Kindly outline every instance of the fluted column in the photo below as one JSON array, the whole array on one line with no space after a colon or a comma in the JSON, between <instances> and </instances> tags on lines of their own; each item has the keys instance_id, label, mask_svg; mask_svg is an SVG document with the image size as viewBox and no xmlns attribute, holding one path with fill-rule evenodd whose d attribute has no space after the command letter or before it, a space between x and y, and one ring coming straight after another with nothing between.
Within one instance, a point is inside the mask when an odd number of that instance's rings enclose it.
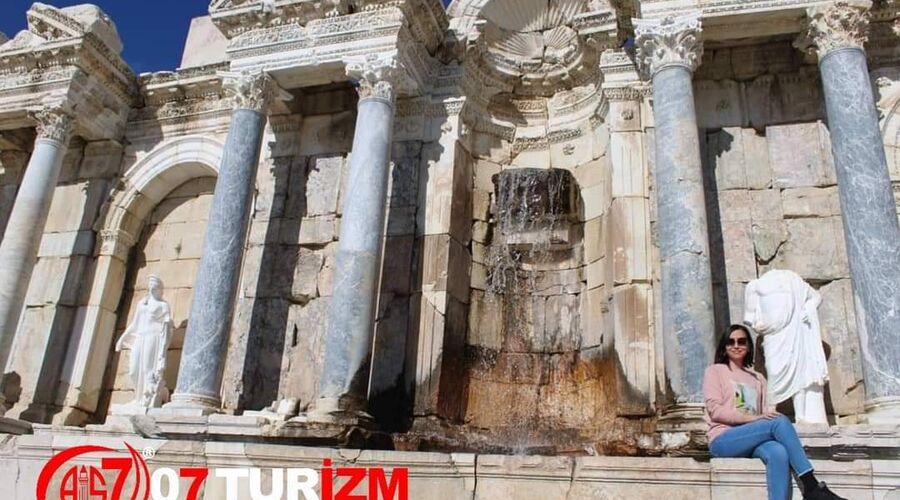
<instances>
[{"instance_id":1,"label":"fluted column","mask_svg":"<svg viewBox=\"0 0 900 500\"><path fill-rule=\"evenodd\" d=\"M655 170L661 274L662 330L666 375L675 405L665 410L664 415L674 422L683 419L695 422L702 414L702 381L704 368L713 361L715 330L705 197L692 83L693 72L699 64L702 53L701 30L699 12L663 20L635 20L636 40L639 64L652 76L655 132Z\"/></svg>"},{"instance_id":2,"label":"fluted column","mask_svg":"<svg viewBox=\"0 0 900 500\"><path fill-rule=\"evenodd\" d=\"M65 154L74 126L74 119L68 106L61 104L46 107L31 114L37 122L37 136L33 152L21 182L0 247L0 368L5 368L16 331L21 311L37 256L38 250Z\"/></svg>"},{"instance_id":3,"label":"fluted column","mask_svg":"<svg viewBox=\"0 0 900 500\"><path fill-rule=\"evenodd\" d=\"M359 82L358 114L353 143L336 260L333 291L328 318L323 369L319 381L319 395L310 410L311 415L322 415L340 412L360 412L365 410L370 367L369 361L373 336L383 237L393 123L396 63L394 58L370 57L347 64L348 75Z\"/></svg>"},{"instance_id":4,"label":"fluted column","mask_svg":"<svg viewBox=\"0 0 900 500\"><path fill-rule=\"evenodd\" d=\"M869 422L900 424L900 299L900 232L883 143L863 46L867 37L869 3L837 2L808 10L810 21L806 39L818 56L836 171L861 350L867 399L866 410Z\"/></svg>"},{"instance_id":5,"label":"fluted column","mask_svg":"<svg viewBox=\"0 0 900 500\"><path fill-rule=\"evenodd\" d=\"M209 216L199 270L194 286L192 306L188 320L176 389L163 411L186 414L206 414L218 411L221 405L220 393L226 348L235 302L251 208L254 188L268 106L276 87L269 74L257 72L231 76L225 84L235 103Z\"/></svg>"}]
</instances>

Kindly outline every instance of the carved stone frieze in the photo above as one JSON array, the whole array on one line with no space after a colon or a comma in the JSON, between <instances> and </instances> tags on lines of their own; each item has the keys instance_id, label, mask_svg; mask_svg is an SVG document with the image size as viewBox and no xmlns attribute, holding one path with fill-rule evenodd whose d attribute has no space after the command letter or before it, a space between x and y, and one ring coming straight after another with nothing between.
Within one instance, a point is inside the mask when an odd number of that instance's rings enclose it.
<instances>
[{"instance_id":1,"label":"carved stone frieze","mask_svg":"<svg viewBox=\"0 0 900 500\"><path fill-rule=\"evenodd\" d=\"M223 85L227 94L234 99L234 109L247 109L261 113L266 113L271 102L277 90L277 85L268 73L261 71L256 72L245 72L238 74L229 73L224 75Z\"/></svg>"},{"instance_id":2,"label":"carved stone frieze","mask_svg":"<svg viewBox=\"0 0 900 500\"><path fill-rule=\"evenodd\" d=\"M72 111L69 106L62 104L54 104L35 110L30 113L33 119L37 122L36 131L38 140L42 139L55 141L65 145L71 136L74 129L74 119Z\"/></svg>"},{"instance_id":3,"label":"carved stone frieze","mask_svg":"<svg viewBox=\"0 0 900 500\"><path fill-rule=\"evenodd\" d=\"M795 46L817 54L820 59L832 51L848 48L856 48L863 50L868 37L870 1L850 2L842 0L830 4L809 8L807 12L809 19L807 31L795 42Z\"/></svg>"},{"instance_id":4,"label":"carved stone frieze","mask_svg":"<svg viewBox=\"0 0 900 500\"><path fill-rule=\"evenodd\" d=\"M701 18L701 12L694 12L676 17L672 16L659 20L634 19L638 62L645 72L651 76L666 67L677 66L685 67L693 72L699 64L703 53Z\"/></svg>"},{"instance_id":5,"label":"carved stone frieze","mask_svg":"<svg viewBox=\"0 0 900 500\"><path fill-rule=\"evenodd\" d=\"M397 53L389 53L371 54L361 57L348 58L346 62L346 72L349 78L358 82L358 91L361 99L377 98L393 102L396 92L396 84L401 70L397 60Z\"/></svg>"}]
</instances>

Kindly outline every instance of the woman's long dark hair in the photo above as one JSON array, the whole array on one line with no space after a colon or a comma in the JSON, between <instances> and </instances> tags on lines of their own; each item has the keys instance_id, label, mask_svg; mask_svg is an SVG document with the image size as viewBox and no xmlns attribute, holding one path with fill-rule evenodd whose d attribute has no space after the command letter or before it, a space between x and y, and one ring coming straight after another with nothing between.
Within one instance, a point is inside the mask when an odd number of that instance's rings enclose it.
<instances>
[{"instance_id":1,"label":"woman's long dark hair","mask_svg":"<svg viewBox=\"0 0 900 500\"><path fill-rule=\"evenodd\" d=\"M753 340L749 330L746 326L739 324L732 324L720 338L715 355L715 363L729 365L729 359L726 350L730 337L731 333L737 330L745 332L747 339L747 354L743 362L744 367L748 368L753 365L754 353L754 349Z\"/></svg>"}]
</instances>

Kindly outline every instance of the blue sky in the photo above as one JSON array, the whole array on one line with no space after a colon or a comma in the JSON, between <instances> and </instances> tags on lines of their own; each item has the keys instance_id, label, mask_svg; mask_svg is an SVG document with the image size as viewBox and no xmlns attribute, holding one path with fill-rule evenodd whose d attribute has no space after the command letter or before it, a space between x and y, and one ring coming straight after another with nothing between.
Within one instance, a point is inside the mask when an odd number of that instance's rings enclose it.
<instances>
[{"instance_id":1,"label":"blue sky","mask_svg":"<svg viewBox=\"0 0 900 500\"><path fill-rule=\"evenodd\" d=\"M180 63L183 47L192 18L206 14L210 0L45 0L43 2L59 7L63 7L85 3L94 3L110 16L115 23L124 44L124 57L136 73L176 69ZM11 38L19 31L26 28L27 23L25 13L33 2L29 0L0 0L0 30ZM442 0L447 4L450 0Z\"/></svg>"}]
</instances>

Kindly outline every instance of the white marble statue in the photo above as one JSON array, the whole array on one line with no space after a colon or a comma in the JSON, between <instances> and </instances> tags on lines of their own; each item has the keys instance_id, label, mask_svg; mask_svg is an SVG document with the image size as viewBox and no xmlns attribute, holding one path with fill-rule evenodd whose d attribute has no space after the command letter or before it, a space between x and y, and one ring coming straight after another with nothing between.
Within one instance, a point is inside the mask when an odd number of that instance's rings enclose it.
<instances>
[{"instance_id":1,"label":"white marble statue","mask_svg":"<svg viewBox=\"0 0 900 500\"><path fill-rule=\"evenodd\" d=\"M760 335L765 356L768 379L769 400L773 405L793 397L796 422L810 424L827 424L824 400L824 386L828 378L825 355L822 345L817 309L821 301L821 296L794 272L785 270L772 270L748 284L745 294L744 322Z\"/></svg>"},{"instance_id":2,"label":"white marble statue","mask_svg":"<svg viewBox=\"0 0 900 500\"><path fill-rule=\"evenodd\" d=\"M169 397L164 377L166 366L166 353L171 340L173 323L168 303L162 299L163 283L158 277L150 275L148 282L149 294L139 301L134 319L118 341L115 348L117 352L121 351L127 338L133 337L129 363L129 375L133 383L135 397L132 402L124 405L115 405L113 413L124 414L143 413L150 408L158 407Z\"/></svg>"}]
</instances>

